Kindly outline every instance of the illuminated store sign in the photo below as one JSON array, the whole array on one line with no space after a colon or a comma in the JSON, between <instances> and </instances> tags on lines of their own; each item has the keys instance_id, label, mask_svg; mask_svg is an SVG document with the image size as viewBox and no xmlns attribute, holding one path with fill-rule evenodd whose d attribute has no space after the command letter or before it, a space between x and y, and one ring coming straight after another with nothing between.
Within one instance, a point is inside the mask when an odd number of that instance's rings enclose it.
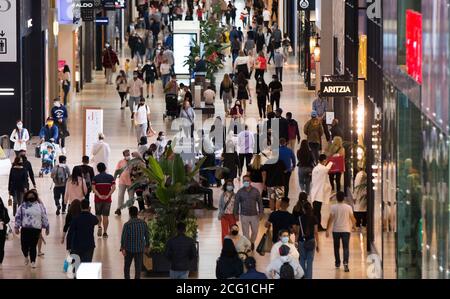
<instances>
[{"instance_id":1,"label":"illuminated store sign","mask_svg":"<svg viewBox=\"0 0 450 299\"><path fill-rule=\"evenodd\" d=\"M420 84L422 84L422 14L412 10L406 10L406 61L407 73L416 81Z\"/></svg>"},{"instance_id":2,"label":"illuminated store sign","mask_svg":"<svg viewBox=\"0 0 450 299\"><path fill-rule=\"evenodd\" d=\"M321 88L322 96L325 97L356 97L357 95L357 87L356 82L350 81L342 81L338 82L321 82Z\"/></svg>"}]
</instances>

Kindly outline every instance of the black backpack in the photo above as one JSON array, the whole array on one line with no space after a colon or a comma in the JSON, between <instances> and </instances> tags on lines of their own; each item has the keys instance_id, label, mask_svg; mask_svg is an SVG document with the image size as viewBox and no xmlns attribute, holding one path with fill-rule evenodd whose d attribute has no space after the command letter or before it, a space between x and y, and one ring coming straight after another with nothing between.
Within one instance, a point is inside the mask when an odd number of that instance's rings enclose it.
<instances>
[{"instance_id":1,"label":"black backpack","mask_svg":"<svg viewBox=\"0 0 450 299\"><path fill-rule=\"evenodd\" d=\"M289 262L285 262L280 268L280 279L295 279L295 275L293 267L291 266Z\"/></svg>"}]
</instances>

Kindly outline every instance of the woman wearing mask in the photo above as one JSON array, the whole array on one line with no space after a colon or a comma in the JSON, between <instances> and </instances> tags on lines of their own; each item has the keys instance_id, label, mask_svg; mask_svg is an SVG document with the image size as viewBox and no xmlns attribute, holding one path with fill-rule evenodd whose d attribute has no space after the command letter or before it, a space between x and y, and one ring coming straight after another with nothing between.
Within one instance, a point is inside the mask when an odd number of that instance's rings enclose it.
<instances>
[{"instance_id":1,"label":"woman wearing mask","mask_svg":"<svg viewBox=\"0 0 450 299\"><path fill-rule=\"evenodd\" d=\"M27 170L23 166L23 162L20 157L16 157L13 163L12 167L10 171L8 189L10 195L13 199L13 215L16 215L17 207L22 204L24 194L27 190L28 184L28 177Z\"/></svg>"},{"instance_id":2,"label":"woman wearing mask","mask_svg":"<svg viewBox=\"0 0 450 299\"><path fill-rule=\"evenodd\" d=\"M236 225L236 220L233 213L234 209L235 194L234 191L234 185L232 180L227 180L223 188L223 192L220 198L219 203L219 209L218 218L221 222L222 242L226 236L230 234L230 229L235 223Z\"/></svg>"},{"instance_id":3,"label":"woman wearing mask","mask_svg":"<svg viewBox=\"0 0 450 299\"><path fill-rule=\"evenodd\" d=\"M224 76L220 86L220 98L223 99L226 114L228 115L232 104L232 101L235 96L234 84L230 78L229 74L226 73Z\"/></svg>"},{"instance_id":4,"label":"woman wearing mask","mask_svg":"<svg viewBox=\"0 0 450 299\"><path fill-rule=\"evenodd\" d=\"M294 208L293 214L297 221L296 238L296 242L298 242L298 247L300 254L300 264L304 270L306 279L312 279L313 273L313 263L315 251L319 252L318 223L317 219L314 215L312 205L308 202L306 193L301 193L298 203Z\"/></svg>"},{"instance_id":5,"label":"woman wearing mask","mask_svg":"<svg viewBox=\"0 0 450 299\"><path fill-rule=\"evenodd\" d=\"M256 88L257 98L258 108L260 119L264 118L265 120L266 116L266 110L267 104L270 100L269 94L269 90L268 86L265 82L263 77L259 77L257 80Z\"/></svg>"},{"instance_id":6,"label":"woman wearing mask","mask_svg":"<svg viewBox=\"0 0 450 299\"><path fill-rule=\"evenodd\" d=\"M7 231L10 220L7 207L4 204L2 199L0 197L0 270L2 265L4 257L4 250L6 238Z\"/></svg>"},{"instance_id":7,"label":"woman wearing mask","mask_svg":"<svg viewBox=\"0 0 450 299\"><path fill-rule=\"evenodd\" d=\"M20 119L16 122L16 126L14 130L12 131L10 139L14 144L13 148L17 158L17 156L19 156L21 150L27 151L27 144L26 144L29 140L30 138L28 130L25 128L23 128L23 123Z\"/></svg>"},{"instance_id":8,"label":"woman wearing mask","mask_svg":"<svg viewBox=\"0 0 450 299\"><path fill-rule=\"evenodd\" d=\"M34 190L30 190L25 194L23 203L19 208L15 217L15 232L21 235L21 246L23 254L25 258L25 265L27 265L31 262L31 267L36 268L37 245L41 234L42 229L46 229L46 235L49 236L49 224L46 211L43 205L40 203L37 192Z\"/></svg>"},{"instance_id":9,"label":"woman wearing mask","mask_svg":"<svg viewBox=\"0 0 450 299\"><path fill-rule=\"evenodd\" d=\"M328 158L338 158L344 161L343 165L345 165L345 149L343 145L343 141L341 137L336 136L333 140L331 145L328 150ZM345 169L340 170L342 171L337 171L329 174L330 182L333 190L337 192L341 191L341 179L343 172L344 174ZM336 189L335 186L335 182L336 184Z\"/></svg>"},{"instance_id":10,"label":"woman wearing mask","mask_svg":"<svg viewBox=\"0 0 450 299\"><path fill-rule=\"evenodd\" d=\"M290 232L287 230L280 230L278 234L279 238L279 240L277 243L273 244L271 251L270 256L271 261L275 260L279 255L279 248L283 245L289 246L290 250L289 255L290 255L295 259L299 260L299 253L295 245L290 239Z\"/></svg>"},{"instance_id":11,"label":"woman wearing mask","mask_svg":"<svg viewBox=\"0 0 450 299\"><path fill-rule=\"evenodd\" d=\"M124 70L121 70L116 80L116 88L120 97L121 101L121 110L125 109L128 103L127 104L126 98L128 87L127 75L126 74Z\"/></svg>"},{"instance_id":12,"label":"woman wearing mask","mask_svg":"<svg viewBox=\"0 0 450 299\"><path fill-rule=\"evenodd\" d=\"M64 65L64 67L62 77L62 89L64 93L64 104L66 107L67 103L68 95L70 91L71 83L70 78L71 80L71 76L70 69L68 65Z\"/></svg>"},{"instance_id":13,"label":"woman wearing mask","mask_svg":"<svg viewBox=\"0 0 450 299\"><path fill-rule=\"evenodd\" d=\"M230 234L224 239L228 239L232 240L237 252L242 260L244 260L252 253L250 240L241 234L238 232L240 232L239 227L236 223L229 228L230 230Z\"/></svg>"},{"instance_id":14,"label":"woman wearing mask","mask_svg":"<svg viewBox=\"0 0 450 299\"><path fill-rule=\"evenodd\" d=\"M216 279L227 279L238 278L243 272L243 263L238 254L232 240L226 238L223 243L223 247L219 258L216 265Z\"/></svg>"},{"instance_id":15,"label":"woman wearing mask","mask_svg":"<svg viewBox=\"0 0 450 299\"><path fill-rule=\"evenodd\" d=\"M298 171L299 185L302 191L308 193L309 195L310 189L312 171L314 166L314 160L313 155L309 147L307 140L302 140L299 150L297 151L298 167Z\"/></svg>"},{"instance_id":16,"label":"woman wearing mask","mask_svg":"<svg viewBox=\"0 0 450 299\"><path fill-rule=\"evenodd\" d=\"M250 100L250 105L251 103L251 94L248 81L243 73L239 73L237 80L238 89L237 90L237 100L239 100L242 105L243 110L244 114L246 110L246 104L247 100Z\"/></svg>"},{"instance_id":17,"label":"woman wearing mask","mask_svg":"<svg viewBox=\"0 0 450 299\"><path fill-rule=\"evenodd\" d=\"M167 145L167 141L164 131L163 133L162 131L158 133L158 136L155 145L156 145L155 158L158 160L162 157L164 152Z\"/></svg>"},{"instance_id":18,"label":"woman wearing mask","mask_svg":"<svg viewBox=\"0 0 450 299\"><path fill-rule=\"evenodd\" d=\"M61 239L61 245L62 243L63 245L66 240L71 240L71 235L67 233L69 232L70 225L73 219L80 215L81 211L81 200L76 199L74 200L73 200L68 210L68 212L65 219L65 223L63 229L63 235ZM70 242L66 242L66 248L69 252L71 250L70 246Z\"/></svg>"},{"instance_id":19,"label":"woman wearing mask","mask_svg":"<svg viewBox=\"0 0 450 299\"><path fill-rule=\"evenodd\" d=\"M84 199L88 191L86 183L83 177L82 170L79 166L75 166L69 179L67 180L66 185L64 200L67 205L71 205L74 200L80 200Z\"/></svg>"}]
</instances>

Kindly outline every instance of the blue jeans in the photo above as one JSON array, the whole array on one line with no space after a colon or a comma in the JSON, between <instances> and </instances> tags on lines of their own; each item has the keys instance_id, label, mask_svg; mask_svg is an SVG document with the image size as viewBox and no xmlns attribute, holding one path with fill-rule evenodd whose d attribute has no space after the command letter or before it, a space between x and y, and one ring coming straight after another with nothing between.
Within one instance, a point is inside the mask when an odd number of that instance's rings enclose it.
<instances>
[{"instance_id":1,"label":"blue jeans","mask_svg":"<svg viewBox=\"0 0 450 299\"><path fill-rule=\"evenodd\" d=\"M298 247L300 255L299 261L301 266L303 269L305 274L304 277L306 279L312 279L313 273L313 262L315 254L315 250L311 250L307 251L304 247L304 242L300 241L298 243Z\"/></svg>"},{"instance_id":2,"label":"blue jeans","mask_svg":"<svg viewBox=\"0 0 450 299\"><path fill-rule=\"evenodd\" d=\"M299 185L302 191L307 193L308 195L310 191L311 178L312 168L310 167L299 167L298 169L298 173Z\"/></svg>"},{"instance_id":3,"label":"blue jeans","mask_svg":"<svg viewBox=\"0 0 450 299\"><path fill-rule=\"evenodd\" d=\"M334 253L335 257L335 262L336 266L340 266L341 261L340 256L340 240L342 239L344 258L343 263L344 265L348 265L349 261L349 247L350 233L348 232L333 232Z\"/></svg>"},{"instance_id":4,"label":"blue jeans","mask_svg":"<svg viewBox=\"0 0 450 299\"><path fill-rule=\"evenodd\" d=\"M188 279L189 275L189 271L176 271L170 270L170 278L173 279Z\"/></svg>"},{"instance_id":5,"label":"blue jeans","mask_svg":"<svg viewBox=\"0 0 450 299\"><path fill-rule=\"evenodd\" d=\"M167 74L161 76L162 84L163 88L165 88L167 84L170 80L171 76L170 74L171 73Z\"/></svg>"}]
</instances>

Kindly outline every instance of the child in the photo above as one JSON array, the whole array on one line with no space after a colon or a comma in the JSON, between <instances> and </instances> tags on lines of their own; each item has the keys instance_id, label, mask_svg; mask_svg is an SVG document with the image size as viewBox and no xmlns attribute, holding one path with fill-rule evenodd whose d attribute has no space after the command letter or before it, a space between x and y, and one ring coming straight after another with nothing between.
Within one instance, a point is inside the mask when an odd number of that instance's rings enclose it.
<instances>
[{"instance_id":1,"label":"child","mask_svg":"<svg viewBox=\"0 0 450 299\"><path fill-rule=\"evenodd\" d=\"M42 165L40 173L40 177L41 176L45 174L49 174L52 170L55 158L54 149L50 144L49 144L46 149L45 149L41 151L42 161Z\"/></svg>"}]
</instances>

